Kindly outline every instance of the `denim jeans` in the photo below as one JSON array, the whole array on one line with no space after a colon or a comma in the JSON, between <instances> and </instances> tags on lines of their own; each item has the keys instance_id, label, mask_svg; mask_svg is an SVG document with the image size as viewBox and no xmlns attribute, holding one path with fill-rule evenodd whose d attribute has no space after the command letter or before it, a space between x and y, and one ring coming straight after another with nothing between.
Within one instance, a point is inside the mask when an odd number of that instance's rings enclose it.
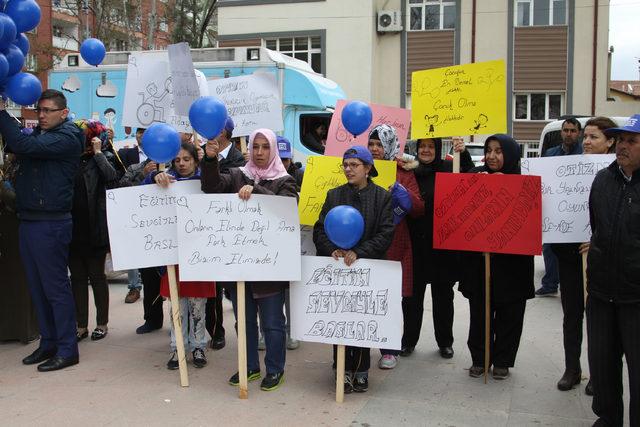
<instances>
[{"instance_id":1,"label":"denim jeans","mask_svg":"<svg viewBox=\"0 0 640 427\"><path fill-rule=\"evenodd\" d=\"M132 269L134 270L129 270L127 271L128 279L128 289L131 290L141 290L142 286L140 282L140 277L138 269Z\"/></svg>"},{"instance_id":2,"label":"denim jeans","mask_svg":"<svg viewBox=\"0 0 640 427\"><path fill-rule=\"evenodd\" d=\"M265 339L266 350L264 362L267 374L274 374L284 372L286 353L286 343L285 320L283 308L285 296L284 290L268 297L254 298L250 285L246 285L245 295L247 356L247 367L249 371L260 370L258 351L258 329L257 316L260 315L260 323ZM229 287L234 313L237 320L237 292L236 287Z\"/></svg>"},{"instance_id":3,"label":"denim jeans","mask_svg":"<svg viewBox=\"0 0 640 427\"><path fill-rule=\"evenodd\" d=\"M196 349L205 349L207 343L205 323L205 314L206 298L199 298L183 297L179 298L182 324L182 332L185 349L185 351L192 352ZM176 342L175 329L171 320L171 349L176 350ZM172 317L174 312L170 311Z\"/></svg>"},{"instance_id":4,"label":"denim jeans","mask_svg":"<svg viewBox=\"0 0 640 427\"><path fill-rule=\"evenodd\" d=\"M559 273L558 260L556 256L553 252L550 244L543 244L543 258L545 266L545 274L541 281L542 286L544 289L557 290L559 282Z\"/></svg>"}]
</instances>

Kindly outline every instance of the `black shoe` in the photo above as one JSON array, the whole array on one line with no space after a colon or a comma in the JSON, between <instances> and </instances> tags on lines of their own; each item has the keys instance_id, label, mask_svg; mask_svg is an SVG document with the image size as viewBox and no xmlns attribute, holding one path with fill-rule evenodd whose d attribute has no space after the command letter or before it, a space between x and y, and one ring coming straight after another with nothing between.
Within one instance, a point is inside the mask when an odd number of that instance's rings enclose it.
<instances>
[{"instance_id":1,"label":"black shoe","mask_svg":"<svg viewBox=\"0 0 640 427\"><path fill-rule=\"evenodd\" d=\"M217 338L214 337L211 341L211 343L210 347L214 350L219 350L225 347L226 344L225 337Z\"/></svg>"},{"instance_id":2,"label":"black shoe","mask_svg":"<svg viewBox=\"0 0 640 427\"><path fill-rule=\"evenodd\" d=\"M353 374L350 372L345 372L344 381L344 394L349 394L353 392Z\"/></svg>"},{"instance_id":3,"label":"black shoe","mask_svg":"<svg viewBox=\"0 0 640 427\"><path fill-rule=\"evenodd\" d=\"M506 379L509 375L509 368L507 367L498 367L494 366L493 368L492 375L495 380L502 380Z\"/></svg>"},{"instance_id":4,"label":"black shoe","mask_svg":"<svg viewBox=\"0 0 640 427\"><path fill-rule=\"evenodd\" d=\"M594 394L593 386L591 380L589 380L588 383L585 388L585 394L589 396L593 396Z\"/></svg>"},{"instance_id":5,"label":"black shoe","mask_svg":"<svg viewBox=\"0 0 640 427\"><path fill-rule=\"evenodd\" d=\"M22 363L26 365L31 365L41 363L55 356L56 352L55 349L44 351L40 347L31 354L23 359Z\"/></svg>"},{"instance_id":6,"label":"black shoe","mask_svg":"<svg viewBox=\"0 0 640 427\"><path fill-rule=\"evenodd\" d=\"M149 333L162 328L162 326L154 326L146 322L145 323L136 329L136 334L144 334Z\"/></svg>"},{"instance_id":7,"label":"black shoe","mask_svg":"<svg viewBox=\"0 0 640 427\"><path fill-rule=\"evenodd\" d=\"M272 391L280 387L284 382L284 371L279 373L271 374L267 374L262 381L260 386L261 390L266 391Z\"/></svg>"},{"instance_id":8,"label":"black shoe","mask_svg":"<svg viewBox=\"0 0 640 427\"><path fill-rule=\"evenodd\" d=\"M171 355L170 359L167 363L167 369L172 370L176 370L179 368L179 364L178 359L177 350L174 350Z\"/></svg>"},{"instance_id":9,"label":"black shoe","mask_svg":"<svg viewBox=\"0 0 640 427\"><path fill-rule=\"evenodd\" d=\"M535 295L538 296L545 297L552 296L556 296L558 292L557 288L553 289L554 288L549 288L541 287L535 291Z\"/></svg>"},{"instance_id":10,"label":"black shoe","mask_svg":"<svg viewBox=\"0 0 640 427\"><path fill-rule=\"evenodd\" d=\"M474 365L469 368L469 376L476 378L480 377L484 375L484 367L482 366L478 366Z\"/></svg>"},{"instance_id":11,"label":"black shoe","mask_svg":"<svg viewBox=\"0 0 640 427\"><path fill-rule=\"evenodd\" d=\"M353 391L356 392L360 393L365 392L368 390L368 374L364 374L364 375L356 373L354 376L353 381Z\"/></svg>"},{"instance_id":12,"label":"black shoe","mask_svg":"<svg viewBox=\"0 0 640 427\"><path fill-rule=\"evenodd\" d=\"M77 331L76 334L77 342L79 342L87 338L88 336L88 330L84 330L84 332Z\"/></svg>"},{"instance_id":13,"label":"black shoe","mask_svg":"<svg viewBox=\"0 0 640 427\"><path fill-rule=\"evenodd\" d=\"M404 357L408 357L409 356L414 352L415 348L415 346L408 346L401 349L400 356Z\"/></svg>"},{"instance_id":14,"label":"black shoe","mask_svg":"<svg viewBox=\"0 0 640 427\"><path fill-rule=\"evenodd\" d=\"M91 335L91 340L94 341L100 340L106 337L108 333L107 329L97 328L95 328Z\"/></svg>"},{"instance_id":15,"label":"black shoe","mask_svg":"<svg viewBox=\"0 0 640 427\"><path fill-rule=\"evenodd\" d=\"M42 364L38 365L37 370L41 372L46 372L59 370L71 366L75 365L79 363L79 357L64 358L60 356L54 356Z\"/></svg>"},{"instance_id":16,"label":"black shoe","mask_svg":"<svg viewBox=\"0 0 640 427\"><path fill-rule=\"evenodd\" d=\"M453 357L454 355L454 350L449 346L445 347L440 347L439 350L440 354L442 358L449 359Z\"/></svg>"},{"instance_id":17,"label":"black shoe","mask_svg":"<svg viewBox=\"0 0 640 427\"><path fill-rule=\"evenodd\" d=\"M252 371L253 370L249 370L247 374L248 380L248 382L250 382L261 378L260 369ZM230 385L234 386L238 386L239 384L239 372L237 372L233 375L232 375L228 382Z\"/></svg>"},{"instance_id":18,"label":"black shoe","mask_svg":"<svg viewBox=\"0 0 640 427\"><path fill-rule=\"evenodd\" d=\"M207 365L207 361L205 353L203 349L198 348L194 350L192 354L194 367L199 368L201 368Z\"/></svg>"},{"instance_id":19,"label":"black shoe","mask_svg":"<svg viewBox=\"0 0 640 427\"><path fill-rule=\"evenodd\" d=\"M580 384L581 380L581 372L569 371L567 370L557 384L557 388L562 391L567 391L572 389L576 385Z\"/></svg>"}]
</instances>

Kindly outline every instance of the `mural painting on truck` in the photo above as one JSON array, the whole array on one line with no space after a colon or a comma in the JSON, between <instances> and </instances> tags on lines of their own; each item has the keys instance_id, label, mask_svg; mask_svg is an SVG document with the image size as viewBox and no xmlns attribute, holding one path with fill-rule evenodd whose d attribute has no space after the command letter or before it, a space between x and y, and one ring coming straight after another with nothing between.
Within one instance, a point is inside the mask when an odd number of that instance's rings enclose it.
<instances>
[{"instance_id":1,"label":"mural painting on truck","mask_svg":"<svg viewBox=\"0 0 640 427\"><path fill-rule=\"evenodd\" d=\"M338 84L314 72L307 63L261 47L258 60L248 60L247 48L222 48L218 49L191 49L195 68L201 71L208 80L239 76L261 72L273 73L282 89L283 117L284 130L280 133L292 142L295 162L305 163L307 156L319 154L320 150L312 144L306 143L315 130L324 126L325 136L337 101L347 97ZM122 116L126 85L127 52L108 53L103 65L96 67L85 64L80 58L78 66L58 65L49 75L50 87L63 91L68 100L69 109L78 118L95 119L113 127L116 141L121 145L134 143L135 128L126 133L122 123ZM69 64L68 57L76 54L68 54L60 64ZM322 134L316 138L322 143Z\"/></svg>"}]
</instances>

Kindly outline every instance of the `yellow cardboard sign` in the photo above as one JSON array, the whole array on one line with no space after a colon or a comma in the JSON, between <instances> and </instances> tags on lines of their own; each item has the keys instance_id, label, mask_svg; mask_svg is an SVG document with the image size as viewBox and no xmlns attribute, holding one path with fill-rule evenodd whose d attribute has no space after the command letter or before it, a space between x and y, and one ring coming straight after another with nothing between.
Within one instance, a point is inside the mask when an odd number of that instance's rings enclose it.
<instances>
[{"instance_id":1,"label":"yellow cardboard sign","mask_svg":"<svg viewBox=\"0 0 640 427\"><path fill-rule=\"evenodd\" d=\"M412 91L411 96L412 112L411 139L501 133L507 132L506 103L507 99L506 76L506 66L504 60L491 61L412 72Z\"/></svg>"},{"instance_id":2,"label":"yellow cardboard sign","mask_svg":"<svg viewBox=\"0 0 640 427\"><path fill-rule=\"evenodd\" d=\"M309 225L313 226L318 219L328 191L348 182L341 167L342 163L342 157L326 156L309 156L307 160L298 208L299 208L300 223L304 225ZM378 185L387 189L396 182L396 161L375 160L374 163L379 175L372 180Z\"/></svg>"}]
</instances>

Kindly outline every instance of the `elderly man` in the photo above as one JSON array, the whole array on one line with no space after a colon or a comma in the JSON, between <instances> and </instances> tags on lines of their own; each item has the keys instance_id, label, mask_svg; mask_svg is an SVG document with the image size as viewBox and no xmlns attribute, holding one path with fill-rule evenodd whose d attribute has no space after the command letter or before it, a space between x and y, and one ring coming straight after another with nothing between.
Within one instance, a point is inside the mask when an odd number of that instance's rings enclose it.
<instances>
[{"instance_id":1,"label":"elderly man","mask_svg":"<svg viewBox=\"0 0 640 427\"><path fill-rule=\"evenodd\" d=\"M613 128L605 131L606 136L617 136L616 159L609 167L600 171L593 182L589 200L592 234L589 251L587 272L588 280L587 323L589 364L594 393L592 409L599 418L593 426L623 426L623 401L622 356L626 358L629 377L629 426L640 426L640 114L635 114L623 128Z\"/></svg>"},{"instance_id":2,"label":"elderly man","mask_svg":"<svg viewBox=\"0 0 640 427\"><path fill-rule=\"evenodd\" d=\"M84 134L75 124L67 120L68 111L65 96L57 90L47 90L42 93L37 105L38 126L30 136L21 133L17 121L6 112L4 102L0 101L0 132L9 150L17 156L19 171L16 180L17 210L20 219L19 234L20 251L27 276L29 289L37 315L41 338L39 346L32 354L23 359L25 365L39 364L37 369L42 372L58 370L78 363L78 350L76 338L76 320L74 299L67 272L69 249L72 233L72 221L71 214L74 179L84 147Z\"/></svg>"}]
</instances>

